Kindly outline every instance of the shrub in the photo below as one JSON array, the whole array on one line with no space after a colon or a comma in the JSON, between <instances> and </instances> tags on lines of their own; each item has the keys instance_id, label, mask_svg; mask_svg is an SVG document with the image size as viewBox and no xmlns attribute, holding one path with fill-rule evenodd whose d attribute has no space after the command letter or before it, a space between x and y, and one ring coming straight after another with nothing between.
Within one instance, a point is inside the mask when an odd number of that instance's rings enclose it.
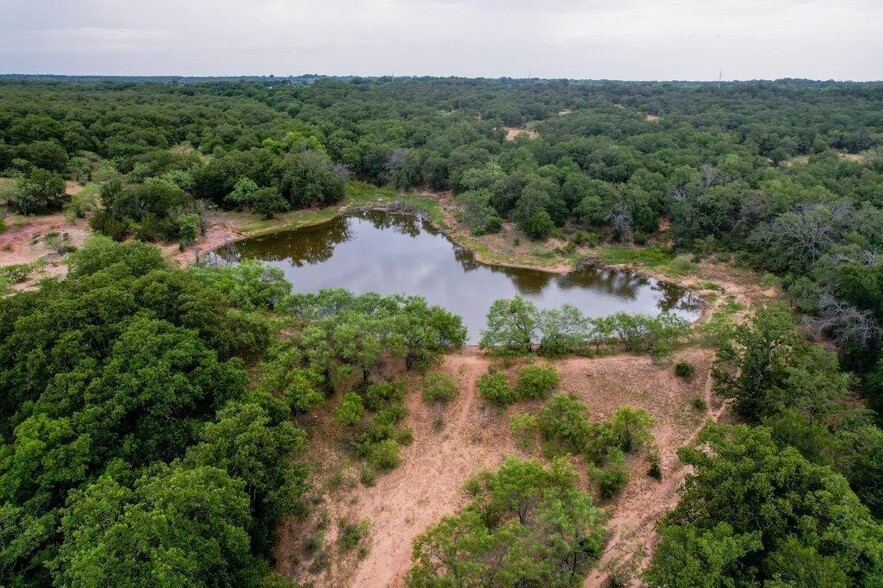
<instances>
[{"instance_id":1,"label":"shrub","mask_svg":"<svg viewBox=\"0 0 883 588\"><path fill-rule=\"evenodd\" d=\"M98 210L90 220L90 227L97 232L107 236L116 241L120 241L124 240L128 233L128 227L126 223L118 220L104 210Z\"/></svg>"},{"instance_id":2,"label":"shrub","mask_svg":"<svg viewBox=\"0 0 883 588\"><path fill-rule=\"evenodd\" d=\"M672 260L669 265L669 269L676 274L681 274L694 273L698 270L697 263L683 256L679 256Z\"/></svg>"},{"instance_id":3,"label":"shrub","mask_svg":"<svg viewBox=\"0 0 883 588\"><path fill-rule=\"evenodd\" d=\"M75 251L76 247L72 244L70 236L66 233L60 234L56 232L50 232L45 236L44 240L48 247L58 254L61 255Z\"/></svg>"},{"instance_id":4,"label":"shrub","mask_svg":"<svg viewBox=\"0 0 883 588\"><path fill-rule=\"evenodd\" d=\"M372 468L366 466L361 469L360 476L360 480L363 485L370 487L374 486L376 482L376 471Z\"/></svg>"},{"instance_id":5,"label":"shrub","mask_svg":"<svg viewBox=\"0 0 883 588\"><path fill-rule=\"evenodd\" d=\"M593 428L587 417L587 410L584 404L577 399L567 395L559 393L552 397L549 401L540 411L537 418L538 428L551 453L569 453L578 454L585 451L593 435Z\"/></svg>"},{"instance_id":6,"label":"shrub","mask_svg":"<svg viewBox=\"0 0 883 588\"><path fill-rule=\"evenodd\" d=\"M654 447L650 450L648 459L649 463L647 474L651 477L657 480L662 480L662 475L661 460L658 447Z\"/></svg>"},{"instance_id":7,"label":"shrub","mask_svg":"<svg viewBox=\"0 0 883 588\"><path fill-rule=\"evenodd\" d=\"M611 448L608 452L606 462L598 477L599 491L602 498L607 499L615 497L624 488L628 482L628 478L627 465L624 454L619 450L615 448Z\"/></svg>"},{"instance_id":8,"label":"shrub","mask_svg":"<svg viewBox=\"0 0 883 588\"><path fill-rule=\"evenodd\" d=\"M560 379L554 366L548 365L544 365L531 364L525 366L519 371L517 388L516 389L519 397L529 399L545 399L558 386Z\"/></svg>"},{"instance_id":9,"label":"shrub","mask_svg":"<svg viewBox=\"0 0 883 588\"><path fill-rule=\"evenodd\" d=\"M361 397L357 393L351 392L343 396L335 410L334 415L336 421L343 425L351 427L359 423L364 416L365 411Z\"/></svg>"},{"instance_id":10,"label":"shrub","mask_svg":"<svg viewBox=\"0 0 883 588\"><path fill-rule=\"evenodd\" d=\"M377 382L368 386L364 393L365 405L369 410L378 411L399 403L404 399L405 393L404 387L401 383L391 382Z\"/></svg>"},{"instance_id":11,"label":"shrub","mask_svg":"<svg viewBox=\"0 0 883 588\"><path fill-rule=\"evenodd\" d=\"M337 541L340 550L345 551L351 550L358 546L362 540L366 537L370 529L370 522L367 518L355 524L345 517L339 520L338 527L339 528Z\"/></svg>"},{"instance_id":12,"label":"shrub","mask_svg":"<svg viewBox=\"0 0 883 588\"><path fill-rule=\"evenodd\" d=\"M522 450L528 452L533 450L539 429L536 417L530 414L521 414L519 415L514 415L510 418L509 425L509 429L514 438L518 447Z\"/></svg>"},{"instance_id":13,"label":"shrub","mask_svg":"<svg viewBox=\"0 0 883 588\"><path fill-rule=\"evenodd\" d=\"M634 451L644 446L651 438L651 429L653 421L646 411L628 406L623 406L616 411L609 424L612 439L618 449L627 453Z\"/></svg>"},{"instance_id":14,"label":"shrub","mask_svg":"<svg viewBox=\"0 0 883 588\"><path fill-rule=\"evenodd\" d=\"M197 213L186 213L179 216L176 220L179 243L181 248L192 245L195 243L200 231L201 223L201 216Z\"/></svg>"},{"instance_id":15,"label":"shrub","mask_svg":"<svg viewBox=\"0 0 883 588\"><path fill-rule=\"evenodd\" d=\"M691 363L684 361L679 361L675 366L675 375L681 378L686 379L692 378L695 372L695 367Z\"/></svg>"},{"instance_id":16,"label":"shrub","mask_svg":"<svg viewBox=\"0 0 883 588\"><path fill-rule=\"evenodd\" d=\"M277 213L281 213L288 210L288 203L276 189L271 187L269 188L262 188L256 191L253 196L252 211L267 220L272 219Z\"/></svg>"},{"instance_id":17,"label":"shrub","mask_svg":"<svg viewBox=\"0 0 883 588\"><path fill-rule=\"evenodd\" d=\"M401 461L398 444L392 439L385 439L372 445L369 451L368 460L374 467L380 470L389 470L398 466Z\"/></svg>"},{"instance_id":18,"label":"shrub","mask_svg":"<svg viewBox=\"0 0 883 588\"><path fill-rule=\"evenodd\" d=\"M536 212L528 219L524 222L520 224L520 228L532 238L538 240L542 240L546 239L555 227L554 223L549 213L545 210L541 210Z\"/></svg>"},{"instance_id":19,"label":"shrub","mask_svg":"<svg viewBox=\"0 0 883 588\"><path fill-rule=\"evenodd\" d=\"M33 270L33 266L30 264L14 264L0 267L0 276L10 283L15 284L21 283L25 281Z\"/></svg>"},{"instance_id":20,"label":"shrub","mask_svg":"<svg viewBox=\"0 0 883 588\"><path fill-rule=\"evenodd\" d=\"M694 396L691 401L691 404L694 409L700 412L705 412L708 408L707 402L702 398L698 396Z\"/></svg>"},{"instance_id":21,"label":"shrub","mask_svg":"<svg viewBox=\"0 0 883 588\"><path fill-rule=\"evenodd\" d=\"M456 379L446 374L439 372L434 372L427 375L423 380L422 386L423 390L423 398L428 403L436 402L443 403L447 403L453 400L458 395L458 389Z\"/></svg>"},{"instance_id":22,"label":"shrub","mask_svg":"<svg viewBox=\"0 0 883 588\"><path fill-rule=\"evenodd\" d=\"M491 370L480 377L477 385L480 393L484 400L492 404L503 407L507 406L513 403L517 400L517 394L508 383L504 374L495 370Z\"/></svg>"}]
</instances>

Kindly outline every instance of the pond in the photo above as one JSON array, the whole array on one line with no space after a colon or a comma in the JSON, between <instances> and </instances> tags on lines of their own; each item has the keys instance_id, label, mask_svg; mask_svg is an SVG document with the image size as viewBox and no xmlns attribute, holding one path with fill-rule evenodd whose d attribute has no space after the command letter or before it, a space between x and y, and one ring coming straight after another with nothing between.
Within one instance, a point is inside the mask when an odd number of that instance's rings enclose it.
<instances>
[{"instance_id":1,"label":"pond","mask_svg":"<svg viewBox=\"0 0 883 588\"><path fill-rule=\"evenodd\" d=\"M454 243L433 227L429 221L410 214L379 211L368 211L340 217L318 225L256 237L238 242L218 253L225 259L259 259L282 270L295 291L316 292L325 288L345 288L357 294L367 293L421 295L431 304L439 305L461 316L469 333L469 343L477 343L488 310L493 300L520 295L533 301L541 308L557 308L566 303L573 304L589 317L605 316L619 311L648 314L670 311L691 320L698 317L699 301L692 293L680 287L626 271L590 268L559 274L535 270L490 265L479 262L470 251Z\"/></svg>"}]
</instances>

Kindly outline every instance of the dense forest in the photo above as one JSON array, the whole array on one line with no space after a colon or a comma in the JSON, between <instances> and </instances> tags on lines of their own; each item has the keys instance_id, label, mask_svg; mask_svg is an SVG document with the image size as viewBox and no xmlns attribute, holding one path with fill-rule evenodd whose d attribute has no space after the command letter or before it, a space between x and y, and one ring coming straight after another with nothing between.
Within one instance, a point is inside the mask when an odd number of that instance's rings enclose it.
<instances>
[{"instance_id":1,"label":"dense forest","mask_svg":"<svg viewBox=\"0 0 883 588\"><path fill-rule=\"evenodd\" d=\"M791 307L771 306L716 336L715 392L732 401L739 425L709 425L700 438L707 451L685 447L680 457L692 466L680 505L660 523L660 544L644 579L654 585L874 586L883 583L883 257L883 84L802 81L707 83L305 77L240 81L0 79L0 192L10 214L31 215L63 211L101 233L70 257L68 278L0 299L0 585L248 585L283 581L270 573L276 528L284 516L307 512L306 436L299 420L334 396L348 446L370 475L395 467L402 438L403 390L387 368L391 361L418 372L466 341L459 318L418 298L292 293L280 273L252 264L174 269L149 242L195 243L210 209L245 210L268 219L288 211L340 204L353 180L403 191L452 192L459 221L477 236L498 232L508 222L536 242L554 237L572 248L616 243L719 260L755 270L786 293ZM602 516L561 456L580 455L610 476L628 448L610 441L599 454L599 435L560 393L548 399L548 444L564 429L568 440L549 465L516 460L473 480L472 501L455 517L448 517L417 540L411 585L485 585L577 584L603 548ZM481 345L490 351L553 356L598 352L598 341L631 353L678 345L687 326L664 317L644 323L626 315L589 323L574 308L540 312L518 298L493 304ZM487 563L500 545L517 545L496 568ZM76 196L66 194L66 179L86 185ZM515 402L489 384L487 399ZM463 568L431 558L445 552ZM567 528L561 509L578 514Z\"/></svg>"}]
</instances>

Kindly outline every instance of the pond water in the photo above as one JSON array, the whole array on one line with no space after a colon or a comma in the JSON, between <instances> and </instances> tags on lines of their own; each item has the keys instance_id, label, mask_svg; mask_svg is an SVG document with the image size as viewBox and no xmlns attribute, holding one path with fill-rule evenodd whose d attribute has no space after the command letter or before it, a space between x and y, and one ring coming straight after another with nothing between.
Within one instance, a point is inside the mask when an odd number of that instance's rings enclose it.
<instances>
[{"instance_id":1,"label":"pond water","mask_svg":"<svg viewBox=\"0 0 883 588\"><path fill-rule=\"evenodd\" d=\"M375 292L385 295L399 293L424 296L430 304L440 305L461 316L468 330L470 343L476 343L485 324L486 314L493 300L520 295L533 301L541 308L557 308L566 303L574 304L588 317L604 316L620 311L649 314L671 311L691 320L698 317L699 301L692 293L677 286L625 271L591 268L559 274L534 270L489 265L478 262L470 251L454 243L425 220L409 214L372 211L339 217L319 225L252 238L238 242L219 254L228 261L239 258L258 259L282 270L295 291L316 292L325 288L345 288L357 294Z\"/></svg>"}]
</instances>

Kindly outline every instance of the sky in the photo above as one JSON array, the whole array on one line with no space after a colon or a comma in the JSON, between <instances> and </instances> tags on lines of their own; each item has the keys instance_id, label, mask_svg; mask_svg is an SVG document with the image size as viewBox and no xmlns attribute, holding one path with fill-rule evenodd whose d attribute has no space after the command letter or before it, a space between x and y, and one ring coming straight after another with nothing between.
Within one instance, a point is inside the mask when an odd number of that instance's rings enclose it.
<instances>
[{"instance_id":1,"label":"sky","mask_svg":"<svg viewBox=\"0 0 883 588\"><path fill-rule=\"evenodd\" d=\"M0 0L0 73L108 75L296 75L310 73L333 75L410 75L651 80L717 80L797 78L849 80L883 80L883 0L197 0Z\"/></svg>"}]
</instances>

